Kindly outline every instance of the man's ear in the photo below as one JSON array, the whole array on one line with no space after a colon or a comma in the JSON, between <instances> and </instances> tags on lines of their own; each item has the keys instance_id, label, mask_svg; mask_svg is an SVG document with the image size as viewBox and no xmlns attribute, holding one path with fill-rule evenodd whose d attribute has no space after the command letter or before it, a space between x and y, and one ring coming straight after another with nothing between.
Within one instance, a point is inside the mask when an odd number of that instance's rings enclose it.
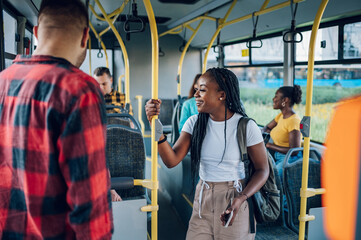
<instances>
[{"instance_id":1,"label":"man's ear","mask_svg":"<svg viewBox=\"0 0 361 240\"><path fill-rule=\"evenodd\" d=\"M111 83L113 83L113 77L110 78Z\"/></svg>"},{"instance_id":2,"label":"man's ear","mask_svg":"<svg viewBox=\"0 0 361 240\"><path fill-rule=\"evenodd\" d=\"M34 26L33 29L34 36L35 36L38 41L38 26Z\"/></svg>"},{"instance_id":3,"label":"man's ear","mask_svg":"<svg viewBox=\"0 0 361 240\"><path fill-rule=\"evenodd\" d=\"M81 41L81 46L82 48L86 48L87 46L87 44L89 36L89 28L84 28L83 31L83 33Z\"/></svg>"}]
</instances>

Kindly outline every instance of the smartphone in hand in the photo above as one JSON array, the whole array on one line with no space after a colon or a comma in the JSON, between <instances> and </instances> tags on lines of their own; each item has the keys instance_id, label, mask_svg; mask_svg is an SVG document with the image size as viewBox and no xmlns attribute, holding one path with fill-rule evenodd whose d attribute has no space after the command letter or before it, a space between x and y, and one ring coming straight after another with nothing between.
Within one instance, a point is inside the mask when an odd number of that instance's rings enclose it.
<instances>
[{"instance_id":1,"label":"smartphone in hand","mask_svg":"<svg viewBox=\"0 0 361 240\"><path fill-rule=\"evenodd\" d=\"M233 209L230 213L225 215L225 219L226 223L224 227L227 228L228 227L231 220L233 216Z\"/></svg>"},{"instance_id":2,"label":"smartphone in hand","mask_svg":"<svg viewBox=\"0 0 361 240\"><path fill-rule=\"evenodd\" d=\"M228 227L233 216L233 210L229 213L224 215L225 225L224 227L226 228ZM224 212L228 211L226 210L229 209L232 205L233 199L232 197Z\"/></svg>"}]
</instances>

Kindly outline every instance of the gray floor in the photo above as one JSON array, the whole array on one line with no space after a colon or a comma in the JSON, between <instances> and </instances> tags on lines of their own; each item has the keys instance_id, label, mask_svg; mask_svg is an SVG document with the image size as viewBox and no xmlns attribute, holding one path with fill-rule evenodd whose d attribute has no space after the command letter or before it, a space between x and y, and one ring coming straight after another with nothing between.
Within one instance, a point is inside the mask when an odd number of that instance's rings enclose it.
<instances>
[{"instance_id":1,"label":"gray floor","mask_svg":"<svg viewBox=\"0 0 361 240\"><path fill-rule=\"evenodd\" d=\"M166 193L162 192L162 186L159 187L158 194L158 202L159 206L158 217L158 240L185 240L187 230L185 226L182 222L180 218L173 207L169 197ZM150 170L151 168L151 163L148 161L146 161L146 178L149 179L151 178ZM150 139L145 137L146 152L148 157L150 155ZM151 225L149 221L148 226L148 234L150 232ZM158 169L158 175L160 170Z\"/></svg>"},{"instance_id":2,"label":"gray floor","mask_svg":"<svg viewBox=\"0 0 361 240\"><path fill-rule=\"evenodd\" d=\"M187 231L184 225L181 221L175 210L172 206L170 202L165 198L161 192L159 192L159 204L160 208L159 213L159 240L166 240L170 239L175 240L184 240L186 236L186 231Z\"/></svg>"},{"instance_id":3,"label":"gray floor","mask_svg":"<svg viewBox=\"0 0 361 240\"><path fill-rule=\"evenodd\" d=\"M171 203L164 195L160 190L158 196L159 209L158 214L158 240L184 240L186 236L186 229L184 225L181 221L179 217L176 213L171 204ZM148 224L148 231L150 234L150 221Z\"/></svg>"}]
</instances>

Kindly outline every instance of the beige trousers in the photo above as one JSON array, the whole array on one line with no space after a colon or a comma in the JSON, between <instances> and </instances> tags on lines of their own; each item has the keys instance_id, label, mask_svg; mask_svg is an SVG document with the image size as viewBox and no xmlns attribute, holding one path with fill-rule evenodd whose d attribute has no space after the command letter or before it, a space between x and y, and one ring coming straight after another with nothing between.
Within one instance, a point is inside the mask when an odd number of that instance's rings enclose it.
<instances>
[{"instance_id":1,"label":"beige trousers","mask_svg":"<svg viewBox=\"0 0 361 240\"><path fill-rule=\"evenodd\" d=\"M255 234L249 234L249 210L247 200L242 204L236 216L232 226L225 228L220 220L220 216L227 206L231 198L234 198L237 193L236 189L234 187L234 182L205 182L205 185L201 179L198 184L197 183L192 215L190 220L186 240L252 240L255 238ZM199 204L199 199L201 196L201 204Z\"/></svg>"}]
</instances>

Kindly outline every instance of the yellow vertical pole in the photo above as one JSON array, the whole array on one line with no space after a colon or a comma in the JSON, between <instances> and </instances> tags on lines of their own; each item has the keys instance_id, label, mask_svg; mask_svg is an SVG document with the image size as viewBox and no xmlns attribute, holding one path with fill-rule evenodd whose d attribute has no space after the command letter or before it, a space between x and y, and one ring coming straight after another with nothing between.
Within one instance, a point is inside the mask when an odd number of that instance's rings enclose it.
<instances>
[{"instance_id":1,"label":"yellow vertical pole","mask_svg":"<svg viewBox=\"0 0 361 240\"><path fill-rule=\"evenodd\" d=\"M158 78L159 56L158 33L154 13L150 1L151 0L143 0L147 13L149 21L151 31L152 49L152 99L158 99ZM151 178L152 182L158 186L157 166L158 158L158 146L157 139L155 139L155 121L158 117L156 116L152 118L151 139L151 151L152 165ZM157 240L158 238L158 202L158 189L154 187L151 191L151 204L152 208L151 225L151 230L152 240Z\"/></svg>"},{"instance_id":2,"label":"yellow vertical pole","mask_svg":"<svg viewBox=\"0 0 361 240\"><path fill-rule=\"evenodd\" d=\"M237 0L233 0L233 1L224 18L220 19L219 22L220 23L209 43L204 57L202 70L202 74L206 71L207 65L207 61L209 52L216 38L223 27L223 23L225 23L229 15L233 9L235 5L237 2Z\"/></svg>"},{"instance_id":3,"label":"yellow vertical pole","mask_svg":"<svg viewBox=\"0 0 361 240\"><path fill-rule=\"evenodd\" d=\"M109 25L116 37L121 47L124 59L125 69L125 85L126 103L129 103L130 105L130 100L129 82L130 84L129 77L129 60L127 52L123 41L122 40L120 35L116 29L110 18L100 3L99 0L95 0L95 1L103 15L105 19Z\"/></svg>"},{"instance_id":4,"label":"yellow vertical pole","mask_svg":"<svg viewBox=\"0 0 361 240\"><path fill-rule=\"evenodd\" d=\"M92 76L91 60L91 37L89 36L88 40L88 44L89 58L89 75Z\"/></svg>"},{"instance_id":5,"label":"yellow vertical pole","mask_svg":"<svg viewBox=\"0 0 361 240\"><path fill-rule=\"evenodd\" d=\"M305 108L305 117L311 117L312 104L313 84L314 62L314 53L316 41L317 33L320 23L323 14L329 0L322 0L316 15L312 29L309 48L308 68L307 79L306 107ZM308 189L308 180L309 160L310 136L304 138L303 163L302 172L302 183L300 193L301 198L300 209L299 222L300 220L299 229L299 240L304 240L305 232L305 222L309 221L314 219L314 216L307 216L306 212ZM308 132L311 133L311 127Z\"/></svg>"},{"instance_id":6,"label":"yellow vertical pole","mask_svg":"<svg viewBox=\"0 0 361 240\"><path fill-rule=\"evenodd\" d=\"M188 41L185 46L181 55L181 57L179 61L178 68L178 74L177 78L178 82L177 87L177 92L178 96L181 96L181 78L183 62L185 57L185 55L188 49L190 44L194 38L204 21L204 19L202 19L199 23L197 27L193 32L193 33Z\"/></svg>"}]
</instances>

